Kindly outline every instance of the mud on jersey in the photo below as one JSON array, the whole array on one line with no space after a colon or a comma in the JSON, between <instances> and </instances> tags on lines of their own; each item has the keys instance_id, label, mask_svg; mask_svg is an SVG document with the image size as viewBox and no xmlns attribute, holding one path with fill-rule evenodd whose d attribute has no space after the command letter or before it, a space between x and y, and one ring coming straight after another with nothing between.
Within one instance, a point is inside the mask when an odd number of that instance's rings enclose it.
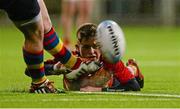
<instances>
[{"instance_id":1,"label":"mud on jersey","mask_svg":"<svg viewBox=\"0 0 180 109\"><path fill-rule=\"evenodd\" d=\"M65 78L65 77L64 75L63 83L65 90L74 91L79 91L81 88L88 87L88 86L97 88L110 87L112 85L113 81L113 74L109 71L105 69L104 68L103 66L102 68L101 68L96 72L92 74L86 75L81 75L81 77L76 80L72 81L69 81L69 80Z\"/></svg>"}]
</instances>

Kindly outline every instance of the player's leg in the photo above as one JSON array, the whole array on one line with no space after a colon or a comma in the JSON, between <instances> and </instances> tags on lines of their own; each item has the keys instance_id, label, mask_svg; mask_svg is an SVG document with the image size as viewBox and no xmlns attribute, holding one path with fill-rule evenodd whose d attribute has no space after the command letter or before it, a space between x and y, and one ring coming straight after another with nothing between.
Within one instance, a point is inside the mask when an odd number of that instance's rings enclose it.
<instances>
[{"instance_id":1,"label":"player's leg","mask_svg":"<svg viewBox=\"0 0 180 109\"><path fill-rule=\"evenodd\" d=\"M53 29L52 24L52 23L48 13L48 11L44 2L44 0L38 0L38 1L40 8L43 21L44 30L44 34L48 33L51 29L52 27Z\"/></svg>"},{"instance_id":2,"label":"player's leg","mask_svg":"<svg viewBox=\"0 0 180 109\"><path fill-rule=\"evenodd\" d=\"M57 35L54 28L52 26L51 21L49 17L47 9L43 1L44 0L39 0L40 7L42 11L42 15L44 27L44 33L45 31L43 45L44 45L44 49L48 51L51 55L53 55L55 59L53 59L57 62L59 61L67 67L70 68L72 68L77 65L79 66L81 61L80 60L80 59L74 57L68 49L66 48L61 40Z\"/></svg>"},{"instance_id":3,"label":"player's leg","mask_svg":"<svg viewBox=\"0 0 180 109\"><path fill-rule=\"evenodd\" d=\"M79 0L78 3L78 8L77 6L78 10L77 22L76 22L79 27L81 24L89 22L90 19L93 6L93 0Z\"/></svg>"},{"instance_id":4,"label":"player's leg","mask_svg":"<svg viewBox=\"0 0 180 109\"><path fill-rule=\"evenodd\" d=\"M43 82L47 79L46 78L44 75L44 71L43 56L43 44L42 46L43 40L43 31L42 20L37 21L39 22L28 24L29 25L19 26L17 27L24 33L25 39L24 45L23 48L23 53L24 59L27 65L28 70L30 73L33 80L32 83L34 84L38 84Z\"/></svg>"},{"instance_id":5,"label":"player's leg","mask_svg":"<svg viewBox=\"0 0 180 109\"><path fill-rule=\"evenodd\" d=\"M61 16L61 22L62 30L64 35L63 37L63 41L65 45L65 46L69 47L67 46L70 46L71 36L73 24L72 21L73 23L73 18L74 18L77 7L76 6L76 0L62 0L62 3L61 8L62 6L61 10L62 9L61 13L62 11Z\"/></svg>"},{"instance_id":6,"label":"player's leg","mask_svg":"<svg viewBox=\"0 0 180 109\"><path fill-rule=\"evenodd\" d=\"M14 23L19 30L24 34L25 38L25 40L23 48L23 54L25 62L27 66L27 68L30 73L32 80L32 85L30 91L31 92L48 93L54 93L57 91L53 86L51 82L47 79L44 72L43 55L43 35L44 31L42 19L39 6L37 2L37 0L25 0L27 1L21 0L19 0L14 3L11 4L7 10L6 8L7 13L10 18Z\"/></svg>"},{"instance_id":7,"label":"player's leg","mask_svg":"<svg viewBox=\"0 0 180 109\"><path fill-rule=\"evenodd\" d=\"M140 70L138 65L136 61L134 60L136 59L129 59L127 63L127 68L134 74L136 79L142 89L144 86L144 77Z\"/></svg>"},{"instance_id":8,"label":"player's leg","mask_svg":"<svg viewBox=\"0 0 180 109\"><path fill-rule=\"evenodd\" d=\"M47 59L44 63L45 74L46 76L55 75L59 75L68 73L69 70L64 67L60 62L55 62L54 60L50 59L48 61ZM27 68L26 67L25 74L25 75L30 77L31 76Z\"/></svg>"},{"instance_id":9,"label":"player's leg","mask_svg":"<svg viewBox=\"0 0 180 109\"><path fill-rule=\"evenodd\" d=\"M134 78L128 79L130 80L120 82L120 81L117 76L115 77L114 78L113 84L111 88L114 89L124 91L140 91L141 89L136 79ZM127 73L129 73L128 70Z\"/></svg>"},{"instance_id":10,"label":"player's leg","mask_svg":"<svg viewBox=\"0 0 180 109\"><path fill-rule=\"evenodd\" d=\"M113 86L112 87L116 89L124 89L126 91L131 91L129 90L135 91L139 91L140 89L140 87L138 83L135 78L135 75L129 70L130 69L126 67L122 61L120 61L114 64L112 64L104 62L105 67L106 67L112 70L113 72L114 70L114 76L116 81L113 82Z\"/></svg>"},{"instance_id":11,"label":"player's leg","mask_svg":"<svg viewBox=\"0 0 180 109\"><path fill-rule=\"evenodd\" d=\"M128 81L124 84L120 83L121 82L117 79L119 78L114 77L112 86L108 88L103 88L102 91L109 92L116 92L131 91L140 91L140 87L138 83L135 78L132 79Z\"/></svg>"},{"instance_id":12,"label":"player's leg","mask_svg":"<svg viewBox=\"0 0 180 109\"><path fill-rule=\"evenodd\" d=\"M137 79L136 81L136 77L134 73L135 71L136 73L135 69L130 70L129 67L128 65L128 67L124 66L123 70L121 72L117 73L116 74L116 79L117 77L120 81L121 85L125 90L126 91L140 91L140 87L141 89L140 84L139 86Z\"/></svg>"}]
</instances>

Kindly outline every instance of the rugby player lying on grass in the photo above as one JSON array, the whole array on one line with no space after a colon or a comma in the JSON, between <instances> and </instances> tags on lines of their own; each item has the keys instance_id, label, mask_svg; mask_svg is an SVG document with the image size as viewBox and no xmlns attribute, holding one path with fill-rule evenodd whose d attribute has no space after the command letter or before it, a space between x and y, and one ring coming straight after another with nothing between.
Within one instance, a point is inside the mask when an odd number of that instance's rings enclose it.
<instances>
[{"instance_id":1,"label":"rugby player lying on grass","mask_svg":"<svg viewBox=\"0 0 180 109\"><path fill-rule=\"evenodd\" d=\"M64 74L63 83L65 90L72 91L140 91L141 87L142 89L144 85L144 77L141 73L139 69L137 64L134 59L129 59L126 66L124 64L122 61L117 62L116 64L112 64L105 61L101 55L96 39L96 32L97 26L94 24L90 23L86 23L81 26L80 27L77 31L77 44L75 45L76 49L73 53L79 57L86 63L93 60L93 61L97 61L102 64L101 65L100 69L98 71L94 72L86 72L83 65L79 68L75 70L71 71L67 69L60 63L54 63L53 60L49 60L45 62L45 65L46 75L58 75L63 73ZM26 75L28 75L28 71L25 71Z\"/></svg>"}]
</instances>

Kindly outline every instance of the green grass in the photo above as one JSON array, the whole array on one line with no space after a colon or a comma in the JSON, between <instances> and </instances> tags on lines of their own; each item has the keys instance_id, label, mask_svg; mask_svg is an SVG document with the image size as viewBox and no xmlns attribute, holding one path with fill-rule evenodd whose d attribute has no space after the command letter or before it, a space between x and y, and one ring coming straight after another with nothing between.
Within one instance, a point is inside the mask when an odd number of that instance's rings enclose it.
<instances>
[{"instance_id":1,"label":"green grass","mask_svg":"<svg viewBox=\"0 0 180 109\"><path fill-rule=\"evenodd\" d=\"M45 107L43 108L52 107L52 108L59 107L64 107L68 108L77 107L87 107L92 108L96 107L98 108L102 107L107 108L120 107L149 108L149 107L154 108L173 107L180 108L179 101L180 103L180 37L180 28L173 28L151 27L123 27L127 42L126 52L123 61L127 61L128 58L136 58L138 61L145 77L145 86L141 92L131 92L134 94L148 94L150 96L142 95L130 95L132 94L125 95L121 93L116 94L107 94L91 93L89 94L85 93L80 93L68 92L64 94L29 94L28 90L31 80L31 79L25 76L24 73L25 65L22 56L22 52L23 36L13 25L11 28L7 27L0 27L0 108L7 107ZM59 88L63 88L62 83L62 76L51 76L50 79L55 81L55 85ZM169 97L161 95L159 97L151 94L162 94L175 95L176 97L169 96ZM46 54L46 58L50 58L50 55Z\"/></svg>"}]
</instances>

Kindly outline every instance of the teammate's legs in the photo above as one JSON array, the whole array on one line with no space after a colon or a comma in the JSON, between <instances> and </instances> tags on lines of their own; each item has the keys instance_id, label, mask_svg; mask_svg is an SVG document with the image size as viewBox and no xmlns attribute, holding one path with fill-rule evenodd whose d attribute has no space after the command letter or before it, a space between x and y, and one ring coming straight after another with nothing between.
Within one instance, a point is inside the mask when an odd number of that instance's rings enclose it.
<instances>
[{"instance_id":1,"label":"teammate's legs","mask_svg":"<svg viewBox=\"0 0 180 109\"><path fill-rule=\"evenodd\" d=\"M46 79L45 75L44 74L43 54L43 30L44 30L39 6L36 0L28 0L26 1L20 0L15 3L14 3L6 10L10 18L14 23L19 30L24 34L25 38L25 40L23 48L23 54L25 62L30 73L32 78L32 83L35 84L43 83Z\"/></svg>"},{"instance_id":2,"label":"teammate's legs","mask_svg":"<svg viewBox=\"0 0 180 109\"><path fill-rule=\"evenodd\" d=\"M23 48L23 53L24 59L27 65L27 67L31 75L32 79L32 83L34 84L38 84L43 82L47 79L46 78L44 74L43 53L43 30L42 19L40 18L41 19L36 22L22 26L18 26L19 29L24 33L25 39L24 45Z\"/></svg>"},{"instance_id":3,"label":"teammate's legs","mask_svg":"<svg viewBox=\"0 0 180 109\"><path fill-rule=\"evenodd\" d=\"M23 54L25 62L27 66L27 68L32 79L32 83L31 87L30 92L49 93L53 93L57 91L52 84L52 82L49 82L45 75L44 69L43 56L43 45L44 31L42 19L40 11L40 8L38 3L37 0L25 0L27 1L21 0L14 0L8 1L4 0L1 5L3 6L3 8L7 13L9 17L14 23L19 30L24 34L25 40L23 48Z\"/></svg>"}]
</instances>

